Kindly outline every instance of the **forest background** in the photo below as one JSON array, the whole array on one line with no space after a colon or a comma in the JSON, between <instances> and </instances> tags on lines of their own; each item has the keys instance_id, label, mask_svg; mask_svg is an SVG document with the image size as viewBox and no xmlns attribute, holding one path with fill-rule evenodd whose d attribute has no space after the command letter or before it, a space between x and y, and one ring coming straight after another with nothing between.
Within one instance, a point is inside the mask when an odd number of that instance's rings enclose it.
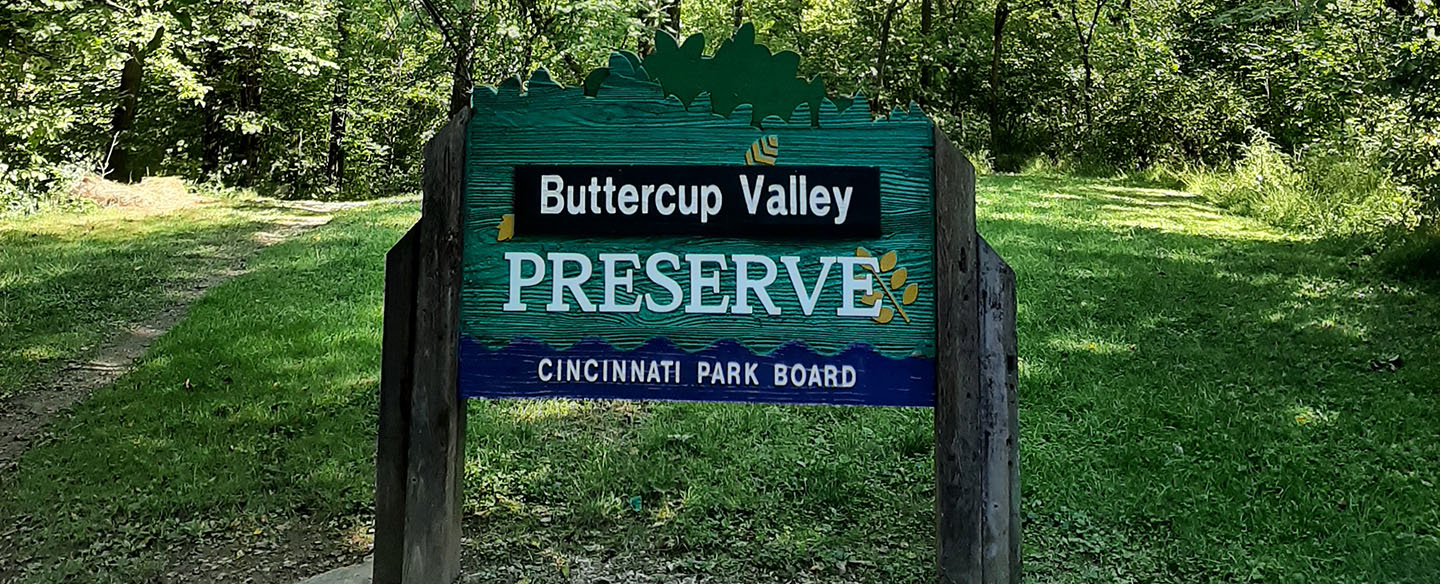
<instances>
[{"instance_id":1,"label":"forest background","mask_svg":"<svg viewBox=\"0 0 1440 584\"><path fill-rule=\"evenodd\" d=\"M710 52L743 22L754 22L760 44L801 53L800 76L822 76L831 95L866 94L876 115L915 104L931 115L984 170L1121 176L1183 189L1282 226L1354 243L1364 253L1385 251L1407 269L1440 270L1436 217L1440 212L1440 41L1434 0L13 0L0 11L0 214L24 213L66 202L87 173L126 183L155 175L178 175L198 183L293 198L364 199L416 190L423 142L451 113L468 102L469 89L546 67L559 82L576 85L615 48L651 53L657 30L681 37L703 32Z\"/></svg>"}]
</instances>

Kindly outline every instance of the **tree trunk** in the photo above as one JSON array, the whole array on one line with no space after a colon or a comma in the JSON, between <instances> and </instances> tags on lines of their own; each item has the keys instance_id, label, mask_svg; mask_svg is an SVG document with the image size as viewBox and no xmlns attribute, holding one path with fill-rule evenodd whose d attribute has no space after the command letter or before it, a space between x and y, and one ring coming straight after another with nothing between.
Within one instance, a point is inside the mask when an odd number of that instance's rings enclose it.
<instances>
[{"instance_id":1,"label":"tree trunk","mask_svg":"<svg viewBox=\"0 0 1440 584\"><path fill-rule=\"evenodd\" d=\"M1093 79L1093 71L1090 56L1090 43L1086 42L1082 49L1081 55L1084 74L1084 81L1082 97L1084 109L1086 129L1087 136L1092 132L1094 122L1093 117L1092 95Z\"/></svg>"},{"instance_id":2,"label":"tree trunk","mask_svg":"<svg viewBox=\"0 0 1440 584\"><path fill-rule=\"evenodd\" d=\"M451 117L469 106L471 88L470 75L470 56L471 50L468 40L464 43L464 48L453 55L453 63L452 88L449 111Z\"/></svg>"},{"instance_id":3,"label":"tree trunk","mask_svg":"<svg viewBox=\"0 0 1440 584\"><path fill-rule=\"evenodd\" d=\"M933 0L922 0L921 9L921 43L932 44L933 20ZM919 84L921 90L920 95L922 104L928 96L929 90L932 84L933 69L931 60L934 56L922 56Z\"/></svg>"},{"instance_id":4,"label":"tree trunk","mask_svg":"<svg viewBox=\"0 0 1440 584\"><path fill-rule=\"evenodd\" d=\"M678 40L681 40L681 0L671 0L670 4L666 7L665 11L667 19L664 29Z\"/></svg>"},{"instance_id":5,"label":"tree trunk","mask_svg":"<svg viewBox=\"0 0 1440 584\"><path fill-rule=\"evenodd\" d=\"M733 26L736 30L743 24L744 14L744 0L734 0L733 9Z\"/></svg>"},{"instance_id":6,"label":"tree trunk","mask_svg":"<svg viewBox=\"0 0 1440 584\"><path fill-rule=\"evenodd\" d=\"M1004 135L1004 128L1001 86L1003 78L1000 71L1002 63L1003 31L1011 10L1007 1L1001 0L996 4L992 36L992 55L990 71L989 117L991 158L997 170L1008 171L1013 169L1006 151L1008 143Z\"/></svg>"},{"instance_id":7,"label":"tree trunk","mask_svg":"<svg viewBox=\"0 0 1440 584\"><path fill-rule=\"evenodd\" d=\"M448 115L452 118L470 105L471 92L474 85L472 74L472 61L476 43L476 32L471 23L464 21L466 19L457 19L458 30L451 31L456 36L452 41L452 89ZM470 4L470 15L477 14L477 3L473 0Z\"/></svg>"},{"instance_id":8,"label":"tree trunk","mask_svg":"<svg viewBox=\"0 0 1440 584\"><path fill-rule=\"evenodd\" d=\"M138 106L138 97L143 77L143 63L139 48L135 48L130 53L122 68L120 82L117 93L120 98L112 118L111 141L106 145L108 150L104 175L109 179L127 183L135 182L134 170L131 166L131 137Z\"/></svg>"},{"instance_id":9,"label":"tree trunk","mask_svg":"<svg viewBox=\"0 0 1440 584\"><path fill-rule=\"evenodd\" d=\"M1090 55L1097 24L1102 10L1108 0L1096 0L1090 21L1083 27L1079 19L1076 5L1079 0L1071 0L1070 9L1080 51L1084 75L1081 98L1083 109L1086 137L1091 136L1093 127L1093 108L1092 104L1093 70Z\"/></svg>"},{"instance_id":10,"label":"tree trunk","mask_svg":"<svg viewBox=\"0 0 1440 584\"><path fill-rule=\"evenodd\" d=\"M202 156L201 169L204 174L211 175L220 170L223 149L222 106L222 77L224 70L223 55L214 43L208 43L205 55L205 77L214 87L205 95L203 107L202 136Z\"/></svg>"},{"instance_id":11,"label":"tree trunk","mask_svg":"<svg viewBox=\"0 0 1440 584\"><path fill-rule=\"evenodd\" d=\"M889 113L888 98L887 66L892 24L895 15L903 5L905 0L894 0L887 9L882 20L878 49L876 70L879 89L876 96L875 104L879 109L878 113L885 114Z\"/></svg>"},{"instance_id":12,"label":"tree trunk","mask_svg":"<svg viewBox=\"0 0 1440 584\"><path fill-rule=\"evenodd\" d=\"M663 30L680 40L681 15L681 0L667 0L661 10L663 20L657 22L650 18L650 13L643 9L639 14L647 29ZM642 57L647 56L654 51L653 34L640 36L638 47L638 55Z\"/></svg>"},{"instance_id":13,"label":"tree trunk","mask_svg":"<svg viewBox=\"0 0 1440 584\"><path fill-rule=\"evenodd\" d=\"M336 3L335 23L337 36L336 41L336 52L339 69L336 74L332 90L329 142L327 161L327 173L331 184L338 192L343 189L345 162L344 140L346 132L346 117L348 105L348 60L346 52L348 40L348 7L342 0Z\"/></svg>"},{"instance_id":14,"label":"tree trunk","mask_svg":"<svg viewBox=\"0 0 1440 584\"><path fill-rule=\"evenodd\" d=\"M252 47L242 51L243 56L236 69L236 76L238 96L238 109L241 115L254 121L262 118L262 71L264 55L263 42L256 42ZM242 186L253 186L260 181L262 169L262 128L241 129L238 138L238 155L244 166L244 171L241 180Z\"/></svg>"}]
</instances>

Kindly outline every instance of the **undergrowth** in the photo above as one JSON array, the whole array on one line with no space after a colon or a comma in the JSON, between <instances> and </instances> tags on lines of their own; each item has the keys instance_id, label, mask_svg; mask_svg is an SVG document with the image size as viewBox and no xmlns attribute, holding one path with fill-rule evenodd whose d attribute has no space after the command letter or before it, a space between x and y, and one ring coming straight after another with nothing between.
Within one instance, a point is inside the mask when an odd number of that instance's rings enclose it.
<instances>
[{"instance_id":1,"label":"undergrowth","mask_svg":"<svg viewBox=\"0 0 1440 584\"><path fill-rule=\"evenodd\" d=\"M1286 228L1323 236L1378 235L1396 231L1412 232L1422 220L1421 201L1412 190L1398 185L1378 160L1374 160L1360 149L1311 151L1297 156L1282 152L1262 135L1244 147L1242 156L1231 168L1217 171L1183 170L1179 176L1187 189L1217 204Z\"/></svg>"},{"instance_id":2,"label":"undergrowth","mask_svg":"<svg viewBox=\"0 0 1440 584\"><path fill-rule=\"evenodd\" d=\"M1359 144L1320 145L1298 154L1285 153L1261 133L1244 146L1236 162L1219 168L1185 162L1152 164L1137 170L1120 170L1083 161L1036 157L1023 166L1021 174L1036 176L1074 176L1110 179L1124 185L1166 188L1191 192L1217 205L1296 233L1345 245L1351 253L1372 257L1392 272L1429 278L1440 277L1440 224L1415 187L1400 184L1371 150Z\"/></svg>"}]
</instances>

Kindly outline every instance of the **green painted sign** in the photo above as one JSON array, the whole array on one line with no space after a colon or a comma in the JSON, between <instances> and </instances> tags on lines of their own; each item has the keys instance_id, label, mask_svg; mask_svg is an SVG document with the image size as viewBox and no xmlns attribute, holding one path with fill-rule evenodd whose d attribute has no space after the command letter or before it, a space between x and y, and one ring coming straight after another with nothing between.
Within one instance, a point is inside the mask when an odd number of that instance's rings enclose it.
<instances>
[{"instance_id":1,"label":"green painted sign","mask_svg":"<svg viewBox=\"0 0 1440 584\"><path fill-rule=\"evenodd\" d=\"M934 127L916 107L874 120L864 99L825 99L819 81L796 79L794 53L770 54L746 27L711 57L701 56L698 36L679 44L663 35L649 59L618 52L581 87L563 87L540 70L524 86L517 80L475 91L466 147L460 373L460 392L467 397L564 397L932 406L935 371Z\"/></svg>"},{"instance_id":2,"label":"green painted sign","mask_svg":"<svg viewBox=\"0 0 1440 584\"><path fill-rule=\"evenodd\" d=\"M679 43L661 34L649 58L619 52L575 88L556 84L543 72L474 92L472 108L460 112L427 144L422 218L388 254L377 467L375 580L386 584L448 582L459 576L466 398L570 398L757 402L932 407L935 433L936 565L939 583L1020 581L1020 511L1014 273L975 230L974 168L916 107L874 119L864 99L827 98L819 81L796 78L797 55L760 48L747 25L709 57L701 54L702 37Z\"/></svg>"}]
</instances>

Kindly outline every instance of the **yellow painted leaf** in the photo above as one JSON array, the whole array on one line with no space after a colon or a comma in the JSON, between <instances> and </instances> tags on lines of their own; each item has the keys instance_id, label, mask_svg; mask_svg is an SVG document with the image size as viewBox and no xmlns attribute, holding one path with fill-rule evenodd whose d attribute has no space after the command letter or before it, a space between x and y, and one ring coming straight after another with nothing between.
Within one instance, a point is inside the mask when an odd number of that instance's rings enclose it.
<instances>
[{"instance_id":1,"label":"yellow painted leaf","mask_svg":"<svg viewBox=\"0 0 1440 584\"><path fill-rule=\"evenodd\" d=\"M511 239L514 234L514 214L505 214L501 220L497 236L497 241L505 241Z\"/></svg>"},{"instance_id":2,"label":"yellow painted leaf","mask_svg":"<svg viewBox=\"0 0 1440 584\"><path fill-rule=\"evenodd\" d=\"M902 295L902 303L906 305L912 304L918 298L918 285L911 283L913 284L908 285Z\"/></svg>"},{"instance_id":3,"label":"yellow painted leaf","mask_svg":"<svg viewBox=\"0 0 1440 584\"><path fill-rule=\"evenodd\" d=\"M890 251L882 256L879 261L881 271L888 271L896 266L897 258L896 251Z\"/></svg>"},{"instance_id":4,"label":"yellow painted leaf","mask_svg":"<svg viewBox=\"0 0 1440 584\"><path fill-rule=\"evenodd\" d=\"M882 307L878 315L874 320L881 324L885 324L891 321L894 315L893 310L888 307Z\"/></svg>"},{"instance_id":5,"label":"yellow painted leaf","mask_svg":"<svg viewBox=\"0 0 1440 584\"><path fill-rule=\"evenodd\" d=\"M905 284L907 276L907 272L906 268L900 268L891 275L890 282L890 287L892 290L901 288Z\"/></svg>"},{"instance_id":6,"label":"yellow painted leaf","mask_svg":"<svg viewBox=\"0 0 1440 584\"><path fill-rule=\"evenodd\" d=\"M863 257L861 258L871 257L871 254L866 249L862 247L858 247L856 251L856 257Z\"/></svg>"},{"instance_id":7,"label":"yellow painted leaf","mask_svg":"<svg viewBox=\"0 0 1440 584\"><path fill-rule=\"evenodd\" d=\"M862 303L868 306L873 306L880 298L880 292L872 292L861 297Z\"/></svg>"}]
</instances>

